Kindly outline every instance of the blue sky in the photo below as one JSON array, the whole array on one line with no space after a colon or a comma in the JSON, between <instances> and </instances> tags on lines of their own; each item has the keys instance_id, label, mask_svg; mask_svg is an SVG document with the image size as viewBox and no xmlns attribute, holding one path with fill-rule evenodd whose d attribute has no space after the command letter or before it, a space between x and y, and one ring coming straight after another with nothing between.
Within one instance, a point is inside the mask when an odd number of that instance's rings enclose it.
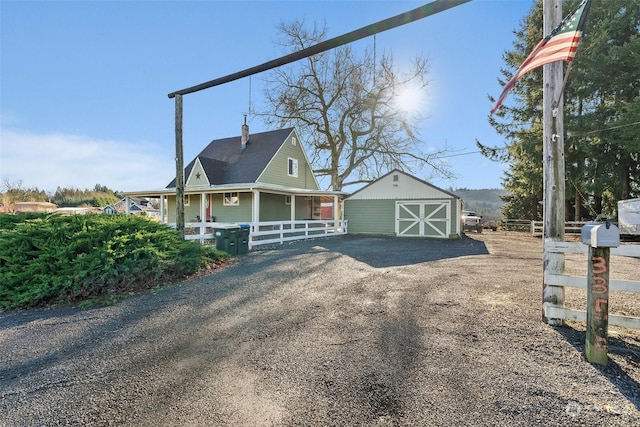
<instances>
[{"instance_id":1,"label":"blue sky","mask_svg":"<svg viewBox=\"0 0 640 427\"><path fill-rule=\"evenodd\" d=\"M53 192L57 186L91 188L97 183L122 191L163 188L175 175L174 103L166 94L257 65L288 53L276 44L278 23L303 19L308 23L325 23L331 38L421 6L429 1L96 1L0 1L0 179ZM504 52L513 47L514 33L533 6L533 0L475 0L438 14L377 35L375 49L392 53L399 69L421 54L430 59L430 74L419 132L425 150L437 150L447 146L456 155L442 159L457 177L453 179L423 175L419 176L443 188L500 188L505 165L492 162L476 153L475 138L489 145L502 145L502 140L486 120L491 106L486 95L498 96L501 88L497 82ZM186 165L210 140L239 135L244 113L248 112L249 100L258 111L262 103L264 74L184 96L184 152ZM269 130L259 117L248 117L251 133ZM355 50L373 47L372 37L354 43Z\"/></svg>"}]
</instances>

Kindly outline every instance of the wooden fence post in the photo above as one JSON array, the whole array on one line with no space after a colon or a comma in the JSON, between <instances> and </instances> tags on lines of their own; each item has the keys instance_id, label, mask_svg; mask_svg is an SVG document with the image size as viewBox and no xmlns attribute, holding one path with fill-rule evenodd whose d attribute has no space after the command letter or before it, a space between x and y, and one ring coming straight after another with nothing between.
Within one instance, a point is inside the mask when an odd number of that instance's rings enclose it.
<instances>
[{"instance_id":1,"label":"wooden fence post","mask_svg":"<svg viewBox=\"0 0 640 427\"><path fill-rule=\"evenodd\" d=\"M587 305L587 324L585 348L585 354L588 361L596 364L607 365L608 360L607 351L608 317L609 279L609 271L610 247L595 247L589 246L587 286L588 286Z\"/></svg>"}]
</instances>

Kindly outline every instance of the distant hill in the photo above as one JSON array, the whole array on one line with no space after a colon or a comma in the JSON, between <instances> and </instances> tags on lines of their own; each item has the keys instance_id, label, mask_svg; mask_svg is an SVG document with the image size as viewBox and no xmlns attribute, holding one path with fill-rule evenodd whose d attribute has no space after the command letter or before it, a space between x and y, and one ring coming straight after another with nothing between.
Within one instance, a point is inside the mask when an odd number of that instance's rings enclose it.
<instances>
[{"instance_id":1,"label":"distant hill","mask_svg":"<svg viewBox=\"0 0 640 427\"><path fill-rule=\"evenodd\" d=\"M501 219L501 208L504 203L499 197L508 193L502 189L471 189L461 188L454 190L449 190L463 199L464 205L463 209L476 211L478 215L482 215L485 220L490 221L496 221Z\"/></svg>"}]
</instances>

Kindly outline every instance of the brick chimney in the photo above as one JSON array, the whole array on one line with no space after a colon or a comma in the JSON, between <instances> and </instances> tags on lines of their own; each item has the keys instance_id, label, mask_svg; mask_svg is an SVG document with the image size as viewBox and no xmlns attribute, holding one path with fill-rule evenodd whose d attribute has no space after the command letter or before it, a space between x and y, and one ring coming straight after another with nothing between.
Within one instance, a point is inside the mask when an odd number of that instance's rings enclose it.
<instances>
[{"instance_id":1,"label":"brick chimney","mask_svg":"<svg viewBox=\"0 0 640 427\"><path fill-rule=\"evenodd\" d=\"M244 115L244 124L242 125L241 140L241 149L244 150L249 140L249 128L246 122L246 115Z\"/></svg>"}]
</instances>

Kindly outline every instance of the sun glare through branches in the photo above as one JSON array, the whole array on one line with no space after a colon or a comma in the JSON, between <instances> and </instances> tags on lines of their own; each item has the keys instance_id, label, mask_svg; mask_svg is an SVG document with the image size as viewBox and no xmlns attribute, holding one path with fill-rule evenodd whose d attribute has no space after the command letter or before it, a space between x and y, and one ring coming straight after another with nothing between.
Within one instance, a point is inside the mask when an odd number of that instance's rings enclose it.
<instances>
[{"instance_id":1,"label":"sun glare through branches","mask_svg":"<svg viewBox=\"0 0 640 427\"><path fill-rule=\"evenodd\" d=\"M398 87L392 102L393 107L404 114L415 116L420 114L421 111L424 110L426 102L426 89L421 85L416 82L407 82Z\"/></svg>"}]
</instances>

